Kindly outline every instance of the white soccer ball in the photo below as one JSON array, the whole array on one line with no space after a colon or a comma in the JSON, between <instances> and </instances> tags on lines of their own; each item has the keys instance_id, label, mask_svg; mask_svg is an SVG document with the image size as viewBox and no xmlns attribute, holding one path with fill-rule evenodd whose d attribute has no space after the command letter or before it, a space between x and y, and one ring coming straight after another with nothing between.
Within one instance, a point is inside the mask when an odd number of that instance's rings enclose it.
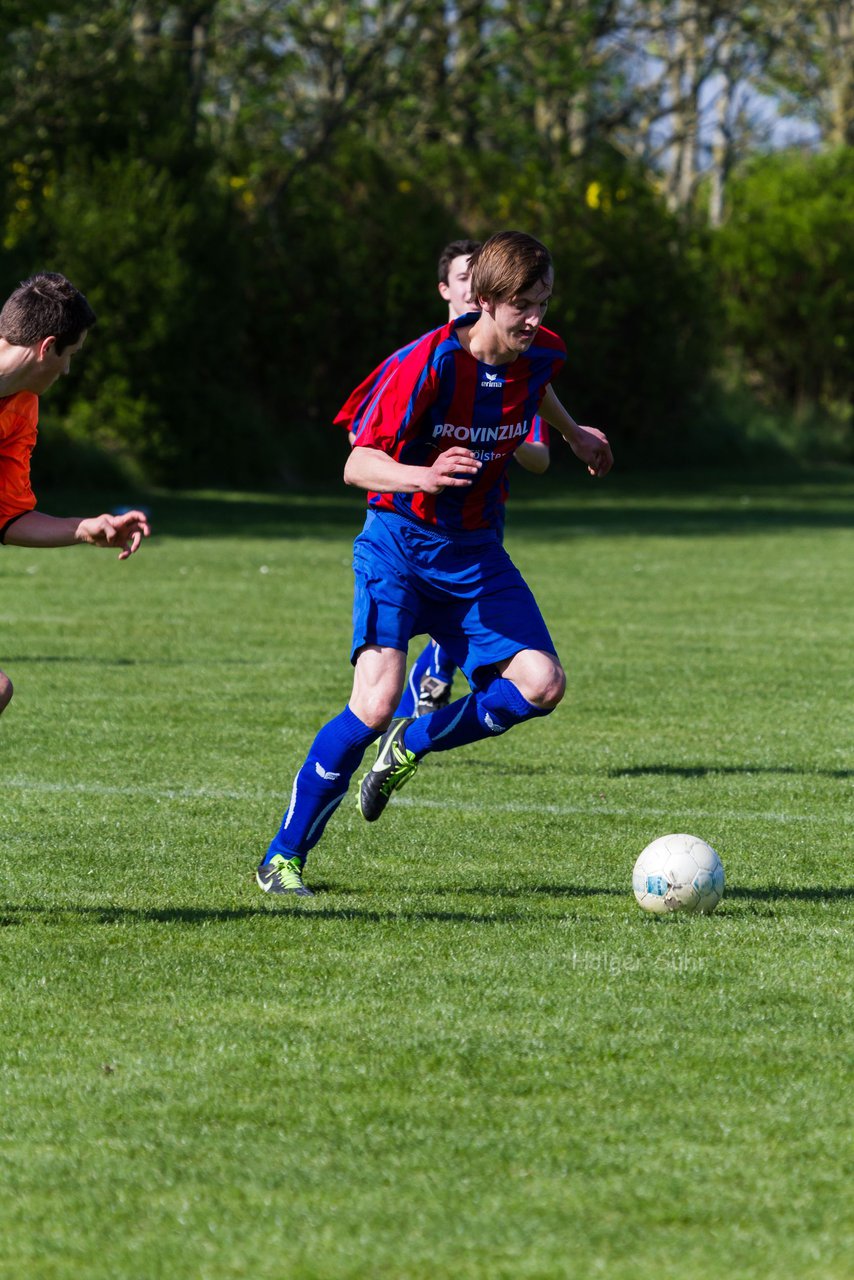
<instances>
[{"instance_id":1,"label":"white soccer ball","mask_svg":"<svg viewBox=\"0 0 854 1280\"><path fill-rule=\"evenodd\" d=\"M715 909L722 897L724 888L724 868L716 851L702 839L688 834L671 834L656 839L642 851L633 868L632 886L638 904L646 911L660 913L679 911L709 913Z\"/></svg>"}]
</instances>

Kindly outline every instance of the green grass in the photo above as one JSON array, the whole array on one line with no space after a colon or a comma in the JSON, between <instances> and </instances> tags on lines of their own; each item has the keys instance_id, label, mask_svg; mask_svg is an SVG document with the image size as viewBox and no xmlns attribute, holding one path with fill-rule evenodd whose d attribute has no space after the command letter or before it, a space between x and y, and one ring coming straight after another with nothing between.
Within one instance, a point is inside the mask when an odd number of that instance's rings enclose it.
<instances>
[{"instance_id":1,"label":"green grass","mask_svg":"<svg viewBox=\"0 0 854 1280\"><path fill-rule=\"evenodd\" d=\"M271 903L254 888L254 868L277 824L309 739L349 694L350 543L361 519L357 495L278 499L209 494L152 498L156 538L128 564L87 549L0 553L3 657L17 694L2 719L0 1276L16 1280L447 1278L847 1278L854 1269L852 1094L851 645L851 474L793 481L549 478L516 494L507 544L534 587L571 677L561 710L504 738L430 760L378 825L366 827L348 799L308 864L315 900ZM713 917L653 919L638 911L629 888L633 860L654 836L686 829L718 848L728 875L726 897Z\"/></svg>"}]
</instances>

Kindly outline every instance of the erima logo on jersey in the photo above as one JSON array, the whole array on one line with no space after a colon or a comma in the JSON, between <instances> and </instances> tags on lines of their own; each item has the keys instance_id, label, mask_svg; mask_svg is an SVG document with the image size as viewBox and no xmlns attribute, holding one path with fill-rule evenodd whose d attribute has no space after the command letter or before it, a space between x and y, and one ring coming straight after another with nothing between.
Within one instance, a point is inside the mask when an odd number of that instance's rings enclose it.
<instances>
[{"instance_id":1,"label":"erima logo on jersey","mask_svg":"<svg viewBox=\"0 0 854 1280\"><path fill-rule=\"evenodd\" d=\"M504 385L504 380L500 374L492 374L488 372L484 374L484 380L479 384L483 388L494 388L501 389Z\"/></svg>"},{"instance_id":2,"label":"erima logo on jersey","mask_svg":"<svg viewBox=\"0 0 854 1280\"><path fill-rule=\"evenodd\" d=\"M450 423L436 424L433 429L433 438L451 438L457 441L466 441L472 444L484 444L517 439L525 437L529 430L528 420L511 424L504 424L492 427L476 426L458 426Z\"/></svg>"},{"instance_id":3,"label":"erima logo on jersey","mask_svg":"<svg viewBox=\"0 0 854 1280\"><path fill-rule=\"evenodd\" d=\"M494 734L499 734L505 732L506 726L497 725L489 713L490 712L485 712L484 717L484 722L487 728Z\"/></svg>"},{"instance_id":4,"label":"erima logo on jersey","mask_svg":"<svg viewBox=\"0 0 854 1280\"><path fill-rule=\"evenodd\" d=\"M331 781L336 780L340 777L340 773L328 771L325 770L319 762L315 762L315 768L317 775L325 780Z\"/></svg>"}]
</instances>

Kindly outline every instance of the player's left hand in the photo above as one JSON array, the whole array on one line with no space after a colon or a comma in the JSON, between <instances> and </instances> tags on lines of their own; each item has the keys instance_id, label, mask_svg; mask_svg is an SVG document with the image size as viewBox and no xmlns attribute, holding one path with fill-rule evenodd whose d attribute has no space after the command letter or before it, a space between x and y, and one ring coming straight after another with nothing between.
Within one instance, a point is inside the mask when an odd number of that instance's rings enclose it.
<instances>
[{"instance_id":1,"label":"player's left hand","mask_svg":"<svg viewBox=\"0 0 854 1280\"><path fill-rule=\"evenodd\" d=\"M147 518L143 512L133 510L117 515L104 514L100 516L81 520L77 530L77 540L106 548L120 547L119 560L124 560L138 550L143 538L150 536L150 529Z\"/></svg>"},{"instance_id":2,"label":"player's left hand","mask_svg":"<svg viewBox=\"0 0 854 1280\"><path fill-rule=\"evenodd\" d=\"M604 433L593 427L578 425L573 439L569 441L570 446L577 457L586 464L590 475L601 478L608 474L613 464L613 457L610 445Z\"/></svg>"}]
</instances>

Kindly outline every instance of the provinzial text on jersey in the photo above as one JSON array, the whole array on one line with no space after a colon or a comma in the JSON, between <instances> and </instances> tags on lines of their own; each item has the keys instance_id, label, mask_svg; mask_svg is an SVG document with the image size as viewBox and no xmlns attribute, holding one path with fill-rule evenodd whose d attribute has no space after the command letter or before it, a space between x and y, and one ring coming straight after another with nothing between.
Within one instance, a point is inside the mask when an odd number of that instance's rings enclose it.
<instances>
[{"instance_id":1,"label":"provinzial text on jersey","mask_svg":"<svg viewBox=\"0 0 854 1280\"><path fill-rule=\"evenodd\" d=\"M478 426L458 426L450 423L436 424L433 429L433 438L452 438L458 441L469 440L473 443L489 443L526 437L529 431L528 420L512 424L504 424L492 427Z\"/></svg>"}]
</instances>

